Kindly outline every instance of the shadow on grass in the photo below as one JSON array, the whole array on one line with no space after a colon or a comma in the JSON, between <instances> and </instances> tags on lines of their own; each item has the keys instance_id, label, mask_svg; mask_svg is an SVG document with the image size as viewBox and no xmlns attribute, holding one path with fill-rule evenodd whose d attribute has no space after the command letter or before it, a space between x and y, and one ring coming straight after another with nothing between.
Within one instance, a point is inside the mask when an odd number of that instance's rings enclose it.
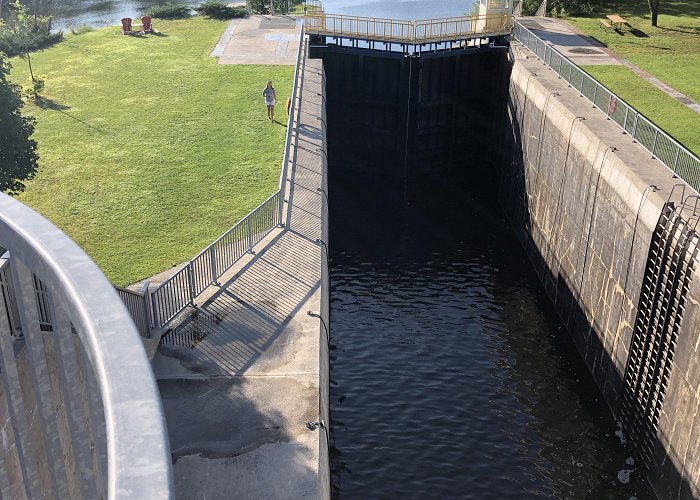
<instances>
[{"instance_id":1,"label":"shadow on grass","mask_svg":"<svg viewBox=\"0 0 700 500\"><path fill-rule=\"evenodd\" d=\"M151 37L168 37L168 35L161 32L143 33L139 32L124 34L120 32L116 32L113 34L120 36L124 36L128 37L132 39L146 40Z\"/></svg>"},{"instance_id":2,"label":"shadow on grass","mask_svg":"<svg viewBox=\"0 0 700 500\"><path fill-rule=\"evenodd\" d=\"M632 28L630 31L631 34L636 37L641 38L647 38L650 36L649 35L642 31L636 28Z\"/></svg>"},{"instance_id":3,"label":"shadow on grass","mask_svg":"<svg viewBox=\"0 0 700 500\"><path fill-rule=\"evenodd\" d=\"M62 111L70 109L72 107L58 103L52 99L39 96L34 100L37 106L42 109L49 110Z\"/></svg>"},{"instance_id":4,"label":"shadow on grass","mask_svg":"<svg viewBox=\"0 0 700 500\"><path fill-rule=\"evenodd\" d=\"M690 18L700 17L700 3L695 0L669 0L661 3L659 15L663 15L683 17L692 17ZM650 15L647 2L643 2L632 0L619 0L609 5L609 9L623 17L632 16L650 19Z\"/></svg>"},{"instance_id":5,"label":"shadow on grass","mask_svg":"<svg viewBox=\"0 0 700 500\"><path fill-rule=\"evenodd\" d=\"M664 31L668 31L675 32L687 35L695 35L700 36L700 27L681 26L673 27L672 28L668 27L661 26L658 28Z\"/></svg>"},{"instance_id":6,"label":"shadow on grass","mask_svg":"<svg viewBox=\"0 0 700 500\"><path fill-rule=\"evenodd\" d=\"M107 133L103 130L74 116L67 112L72 107L62 104L61 104L52 99L39 96L35 101L36 105L40 108L46 110L57 111L74 120L86 126L91 129L103 134Z\"/></svg>"}]
</instances>

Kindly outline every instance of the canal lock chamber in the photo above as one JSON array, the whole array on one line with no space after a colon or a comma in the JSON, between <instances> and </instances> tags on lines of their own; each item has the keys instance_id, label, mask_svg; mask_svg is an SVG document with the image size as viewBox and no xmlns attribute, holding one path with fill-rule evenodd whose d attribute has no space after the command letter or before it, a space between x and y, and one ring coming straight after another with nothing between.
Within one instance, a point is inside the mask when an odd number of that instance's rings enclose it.
<instances>
[{"instance_id":1,"label":"canal lock chamber","mask_svg":"<svg viewBox=\"0 0 700 500\"><path fill-rule=\"evenodd\" d=\"M331 277L331 387L333 492L336 497L380 496L476 498L554 496L564 498L655 498L646 478L648 461L633 447L621 407L625 392L626 362L604 357L606 339L586 323L586 307L572 307L581 290L564 293L555 285L547 259L558 253L532 238L528 186L525 180L526 153L519 138L526 120L514 110L518 96L511 80L512 62L505 47L415 55L325 45L311 50L324 61L328 143ZM644 355L657 374L669 369L668 349L660 356ZM550 145L553 158L539 152L542 162L558 163L556 148L569 147L564 140ZM623 307L625 313L633 326L637 307ZM544 113L530 119L546 132ZM653 485L657 492L667 487L664 476ZM644 352L644 340L626 348ZM556 189L567 180L561 177L550 182ZM646 262L650 245L642 249Z\"/></svg>"}]
</instances>

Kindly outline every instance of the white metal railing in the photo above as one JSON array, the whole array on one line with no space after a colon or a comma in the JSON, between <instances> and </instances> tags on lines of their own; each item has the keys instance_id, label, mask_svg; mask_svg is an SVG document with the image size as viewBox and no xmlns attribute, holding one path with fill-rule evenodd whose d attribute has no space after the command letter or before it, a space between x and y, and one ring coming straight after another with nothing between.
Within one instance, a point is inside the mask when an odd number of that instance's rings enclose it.
<instances>
[{"instance_id":1,"label":"white metal railing","mask_svg":"<svg viewBox=\"0 0 700 500\"><path fill-rule=\"evenodd\" d=\"M516 21L513 33L514 38L524 45L610 118L635 140L649 151L652 155L696 190L700 190L700 159L650 120L640 113L531 31Z\"/></svg>"},{"instance_id":2,"label":"white metal railing","mask_svg":"<svg viewBox=\"0 0 700 500\"><path fill-rule=\"evenodd\" d=\"M267 235L272 229L280 224L278 204L280 200L279 191L274 194L196 256L173 275L150 292L150 296L154 327L158 329L162 328L187 307L193 305L195 300L206 288L215 283L223 274Z\"/></svg>"},{"instance_id":3,"label":"white metal railing","mask_svg":"<svg viewBox=\"0 0 700 500\"><path fill-rule=\"evenodd\" d=\"M470 16L412 21L332 14L321 11L311 11L306 14L305 19L307 33L328 36L401 44L416 45L445 42L502 35L510 35L513 24L513 16L506 14L492 14L480 16Z\"/></svg>"},{"instance_id":4,"label":"white metal railing","mask_svg":"<svg viewBox=\"0 0 700 500\"><path fill-rule=\"evenodd\" d=\"M142 335L150 337L151 330L161 330L186 308L195 304L195 300L211 285L217 283L219 278L277 226L283 226L283 215L285 188L290 157L292 133L297 106L301 63L304 56L304 27L302 24L293 80L285 143L278 188L276 192L215 241L199 253L172 276L149 292L147 283L139 293L117 287L118 292Z\"/></svg>"},{"instance_id":5,"label":"white metal railing","mask_svg":"<svg viewBox=\"0 0 700 500\"><path fill-rule=\"evenodd\" d=\"M173 497L173 488L169 444L158 390L138 332L114 289L97 267L79 247L47 220L9 196L0 193L0 245L9 252L0 261L0 404L4 405L3 438L0 448L0 492L3 498L135 498L166 499Z\"/></svg>"}]
</instances>

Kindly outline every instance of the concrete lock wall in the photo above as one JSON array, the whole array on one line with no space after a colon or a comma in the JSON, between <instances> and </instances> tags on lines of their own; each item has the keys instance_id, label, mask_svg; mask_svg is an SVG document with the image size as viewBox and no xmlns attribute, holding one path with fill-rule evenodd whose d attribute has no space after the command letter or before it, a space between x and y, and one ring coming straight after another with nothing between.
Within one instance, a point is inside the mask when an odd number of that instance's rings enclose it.
<instances>
[{"instance_id":1,"label":"concrete lock wall","mask_svg":"<svg viewBox=\"0 0 700 500\"><path fill-rule=\"evenodd\" d=\"M501 177L501 197L503 205L549 295L615 416L619 419L625 391L631 391L628 381L629 357L652 238L664 206L671 196L677 207L683 201L677 178L611 121L537 59L516 47L510 83L508 132L511 145ZM697 264L692 273L674 353L673 341L667 358L672 360L666 381L665 394L661 393L657 431L653 432L652 455L649 465L649 477L659 498L692 498L700 496L700 372L698 350L700 343L700 278ZM692 221L692 210L685 209L681 216ZM634 410L640 414L651 411L641 404Z\"/></svg>"}]
</instances>

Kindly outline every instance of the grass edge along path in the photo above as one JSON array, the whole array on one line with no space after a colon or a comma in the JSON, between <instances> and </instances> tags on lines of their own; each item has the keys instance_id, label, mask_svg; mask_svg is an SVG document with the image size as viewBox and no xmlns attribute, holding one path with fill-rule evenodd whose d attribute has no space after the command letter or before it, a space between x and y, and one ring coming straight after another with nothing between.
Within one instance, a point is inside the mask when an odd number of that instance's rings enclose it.
<instances>
[{"instance_id":1,"label":"grass edge along path","mask_svg":"<svg viewBox=\"0 0 700 500\"><path fill-rule=\"evenodd\" d=\"M680 103L633 72L625 66L619 65L584 65L580 67L649 119L696 155L700 156L700 114Z\"/></svg>"},{"instance_id":2,"label":"grass edge along path","mask_svg":"<svg viewBox=\"0 0 700 500\"><path fill-rule=\"evenodd\" d=\"M660 14L658 20L658 27L652 27L646 1L634 0L613 0L589 16L573 17L566 19L572 26L598 41L619 56L627 60L695 101L700 103L700 2L691 2L683 0L663 0L660 4ZM600 20L613 13L621 15L632 25L632 29L625 29L619 32L601 27Z\"/></svg>"},{"instance_id":3,"label":"grass edge along path","mask_svg":"<svg viewBox=\"0 0 700 500\"><path fill-rule=\"evenodd\" d=\"M208 56L228 23L195 17L187 20L159 21L156 26L162 35L122 36L116 27L66 37L64 42L32 56L35 73L48 75L43 106L28 103L24 111L37 117L35 137L39 144L40 170L18 199L42 214L78 243L116 285L125 285L156 274L195 255L277 189L284 142L286 115L283 106L277 106L277 124L267 121L261 93L266 81L272 78L278 94L278 102L284 103L291 90L293 66L257 66L217 65L215 59ZM26 61L13 59L12 79L22 84L27 78Z\"/></svg>"},{"instance_id":4,"label":"grass edge along path","mask_svg":"<svg viewBox=\"0 0 700 500\"><path fill-rule=\"evenodd\" d=\"M586 34L606 47L619 57L626 60L697 102L700 102L700 1L694 3L683 0L665 0L660 4L659 27L652 27L646 1L634 0L611 0L589 16L570 17L566 19L575 29ZM700 115L660 90L625 66L586 66L582 68L697 155L700 155ZM606 14L619 14L629 22L633 28L619 31L603 28L599 19L605 19Z\"/></svg>"}]
</instances>

